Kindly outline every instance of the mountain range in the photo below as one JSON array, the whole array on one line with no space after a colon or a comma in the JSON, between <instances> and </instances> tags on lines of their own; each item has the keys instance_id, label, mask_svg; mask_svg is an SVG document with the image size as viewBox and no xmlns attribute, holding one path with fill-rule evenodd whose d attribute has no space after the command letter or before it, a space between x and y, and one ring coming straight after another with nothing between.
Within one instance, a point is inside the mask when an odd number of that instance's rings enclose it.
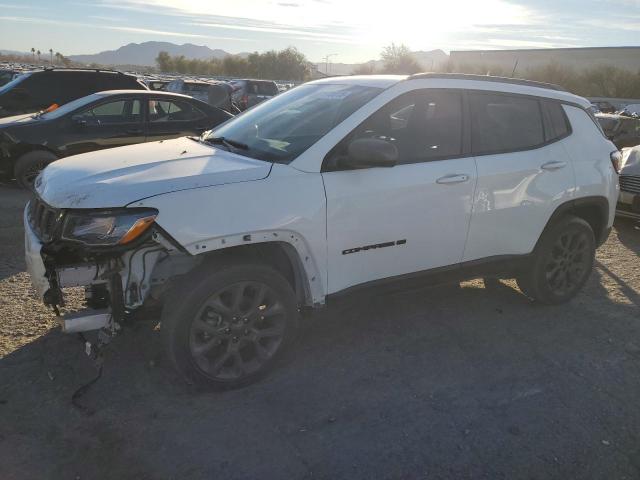
<instances>
[{"instance_id":1,"label":"mountain range","mask_svg":"<svg viewBox=\"0 0 640 480\"><path fill-rule=\"evenodd\" d=\"M205 59L216 58L220 59L230 54L222 49L212 49L206 46L196 45L188 43L181 45L168 42L150 41L138 44L134 42L114 50L104 51L96 54L80 55L72 55L68 57L75 62L89 64L94 63L102 65L128 65L155 66L155 60L160 51L166 51L172 56L178 56L182 55L190 59Z\"/></svg>"},{"instance_id":2,"label":"mountain range","mask_svg":"<svg viewBox=\"0 0 640 480\"><path fill-rule=\"evenodd\" d=\"M105 51L95 54L69 56L70 59L78 63L89 64L93 63L106 66L116 66L120 65L135 66L156 66L155 59L162 50L173 56L182 55L189 59L205 59L216 58L220 59L231 54L221 49L212 49L206 46L190 44L179 45L169 42L149 41L138 44L131 43L114 50ZM419 51L413 52L414 57L427 71L448 60L449 56L443 50L433 50L431 51ZM338 63L325 64L321 62L317 64L318 70L324 73L327 69L331 75L348 75L360 64ZM372 64L378 71L382 66L382 60L372 60L365 63ZM245 57L248 53L241 53L237 54Z\"/></svg>"}]
</instances>

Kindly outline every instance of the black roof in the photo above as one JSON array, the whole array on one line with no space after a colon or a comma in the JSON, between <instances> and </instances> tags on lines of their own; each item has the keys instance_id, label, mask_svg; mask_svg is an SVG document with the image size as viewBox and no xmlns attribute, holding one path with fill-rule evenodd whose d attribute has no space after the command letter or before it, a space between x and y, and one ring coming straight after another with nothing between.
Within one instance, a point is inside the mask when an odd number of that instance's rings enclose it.
<instances>
[{"instance_id":1,"label":"black roof","mask_svg":"<svg viewBox=\"0 0 640 480\"><path fill-rule=\"evenodd\" d=\"M417 73L419 74L410 75L407 79L447 79L470 80L485 81L489 82L504 83L529 86L566 92L567 90L560 86L554 84L516 78L500 77L496 76L484 75L449 73Z\"/></svg>"}]
</instances>

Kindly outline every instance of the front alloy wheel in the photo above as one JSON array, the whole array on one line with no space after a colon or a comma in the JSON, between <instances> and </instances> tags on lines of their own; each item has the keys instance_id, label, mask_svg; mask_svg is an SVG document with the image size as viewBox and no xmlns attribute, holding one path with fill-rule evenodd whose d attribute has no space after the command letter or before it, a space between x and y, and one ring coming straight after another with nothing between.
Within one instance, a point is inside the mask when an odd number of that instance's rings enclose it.
<instances>
[{"instance_id":1,"label":"front alloy wheel","mask_svg":"<svg viewBox=\"0 0 640 480\"><path fill-rule=\"evenodd\" d=\"M169 358L180 373L192 383L204 384L220 389L236 388L253 382L274 366L277 359L295 337L298 318L297 300L291 285L278 271L267 265L241 262L220 265L206 263L182 279L179 285L167 297L162 313L161 332Z\"/></svg>"},{"instance_id":2,"label":"front alloy wheel","mask_svg":"<svg viewBox=\"0 0 640 480\"><path fill-rule=\"evenodd\" d=\"M211 295L197 313L191 324L189 346L192 358L198 368L208 377L215 380L236 380L259 371L278 351L286 330L286 312L276 293L267 284L252 281L236 283L223 288Z\"/></svg>"}]
</instances>

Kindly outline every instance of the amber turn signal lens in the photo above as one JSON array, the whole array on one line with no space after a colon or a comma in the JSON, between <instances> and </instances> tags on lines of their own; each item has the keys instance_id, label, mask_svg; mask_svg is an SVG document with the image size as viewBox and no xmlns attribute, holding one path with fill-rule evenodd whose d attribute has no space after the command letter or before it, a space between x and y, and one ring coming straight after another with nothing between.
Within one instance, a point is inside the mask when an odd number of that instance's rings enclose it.
<instances>
[{"instance_id":1,"label":"amber turn signal lens","mask_svg":"<svg viewBox=\"0 0 640 480\"><path fill-rule=\"evenodd\" d=\"M51 112L59 108L59 105L55 103L54 103L47 107L44 112L47 113Z\"/></svg>"},{"instance_id":2,"label":"amber turn signal lens","mask_svg":"<svg viewBox=\"0 0 640 480\"><path fill-rule=\"evenodd\" d=\"M146 231L151 224L155 221L155 216L149 216L142 218L138 219L134 224L120 240L118 243L121 244L125 244L139 237L142 233Z\"/></svg>"}]
</instances>

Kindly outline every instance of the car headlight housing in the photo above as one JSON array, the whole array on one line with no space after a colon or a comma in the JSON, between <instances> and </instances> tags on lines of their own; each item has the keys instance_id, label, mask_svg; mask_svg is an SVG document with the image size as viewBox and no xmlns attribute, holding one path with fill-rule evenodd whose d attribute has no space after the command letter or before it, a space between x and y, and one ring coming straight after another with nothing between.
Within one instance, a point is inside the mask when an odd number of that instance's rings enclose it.
<instances>
[{"instance_id":1,"label":"car headlight housing","mask_svg":"<svg viewBox=\"0 0 640 480\"><path fill-rule=\"evenodd\" d=\"M154 222L158 212L153 209L122 209L120 210L81 212L75 211L68 212L65 217L62 229L62 239L83 243L92 246L108 246L123 245L131 242L142 235Z\"/></svg>"}]
</instances>

